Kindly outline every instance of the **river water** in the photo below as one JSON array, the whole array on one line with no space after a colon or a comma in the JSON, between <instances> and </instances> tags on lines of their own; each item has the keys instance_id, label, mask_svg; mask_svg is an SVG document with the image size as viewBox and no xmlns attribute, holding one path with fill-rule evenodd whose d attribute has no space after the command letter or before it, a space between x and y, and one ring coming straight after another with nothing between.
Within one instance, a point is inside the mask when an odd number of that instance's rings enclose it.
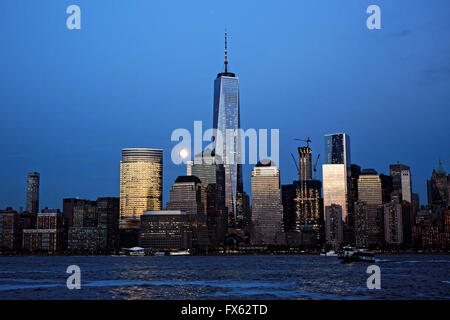
<instances>
[{"instance_id":1,"label":"river water","mask_svg":"<svg viewBox=\"0 0 450 320\"><path fill-rule=\"evenodd\" d=\"M308 255L232 255L228 256L147 256L143 257L113 256L6 256L0 257L0 299L259 299L450 299L450 255L406 255L378 256L375 264L379 266L381 271L381 289L369 290L366 284L367 279L370 275L366 273L369 264L343 264L335 257L328 257ZM78 265L81 271L81 290L69 290L65 284L70 275L65 272L69 265Z\"/></svg>"}]
</instances>

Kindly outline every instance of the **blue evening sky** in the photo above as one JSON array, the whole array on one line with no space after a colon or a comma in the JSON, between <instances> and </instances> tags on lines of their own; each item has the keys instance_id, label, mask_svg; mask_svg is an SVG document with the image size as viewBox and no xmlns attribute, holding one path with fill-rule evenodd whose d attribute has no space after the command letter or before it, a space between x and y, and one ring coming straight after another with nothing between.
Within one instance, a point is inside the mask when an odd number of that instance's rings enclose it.
<instances>
[{"instance_id":1,"label":"blue evening sky","mask_svg":"<svg viewBox=\"0 0 450 320\"><path fill-rule=\"evenodd\" d=\"M170 187L177 176L185 174L185 166L176 166L170 160L170 152L175 143L170 141L171 132L178 127L193 130L193 120L203 120L204 129L212 126L213 82L217 73L223 71L223 34L225 27L229 32L229 69L240 77L241 123L243 128L280 128L281 183L289 183L297 177L290 153L295 153L297 144L293 139L311 137L313 152L323 154L323 134L345 132L351 136L351 161L365 168L374 168L380 173L388 173L390 163L400 162L412 166L413 192L419 192L422 205L426 200L426 180L441 158L446 169L450 170L449 106L450 98L450 0L370 0L240 1L100 0L1 0L0 5L1 55L0 60L0 208L25 206L26 173L35 170L41 173L41 207L62 207L62 197L73 197L95 199L99 196L118 196L121 149L125 147L152 147L164 149L164 204L168 199ZM380 5L382 14L382 30L368 30L366 8L371 4ZM81 6L81 30L67 30L66 25L66 8L72 4ZM244 188L250 193L250 166L244 168Z\"/></svg>"}]
</instances>

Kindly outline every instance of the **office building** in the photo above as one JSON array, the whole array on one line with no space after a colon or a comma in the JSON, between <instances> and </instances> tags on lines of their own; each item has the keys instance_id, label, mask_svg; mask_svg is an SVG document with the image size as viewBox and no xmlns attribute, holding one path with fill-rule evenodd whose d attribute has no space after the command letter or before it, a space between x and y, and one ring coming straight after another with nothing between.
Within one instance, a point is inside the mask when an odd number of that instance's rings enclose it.
<instances>
[{"instance_id":1,"label":"office building","mask_svg":"<svg viewBox=\"0 0 450 320\"><path fill-rule=\"evenodd\" d=\"M55 253L63 250L63 239L64 233L63 231L64 219L59 210L44 210L43 212L38 214L37 217L36 229L23 229L23 248L30 252L44 252Z\"/></svg>"},{"instance_id":2,"label":"office building","mask_svg":"<svg viewBox=\"0 0 450 320\"><path fill-rule=\"evenodd\" d=\"M354 205L354 225L355 241L356 247L361 248L367 248L369 245L369 217L366 203L362 201L356 201Z\"/></svg>"},{"instance_id":3,"label":"office building","mask_svg":"<svg viewBox=\"0 0 450 320\"><path fill-rule=\"evenodd\" d=\"M100 234L106 233L105 238L106 236L104 247L108 250L115 250L119 249L119 227L120 205L120 198L116 197L101 197L97 199L98 228L102 230Z\"/></svg>"},{"instance_id":4,"label":"office building","mask_svg":"<svg viewBox=\"0 0 450 320\"><path fill-rule=\"evenodd\" d=\"M27 190L26 205L26 209L29 213L33 213L35 214L39 212L39 192L40 178L40 174L37 172L31 172L28 174L27 181Z\"/></svg>"},{"instance_id":5,"label":"office building","mask_svg":"<svg viewBox=\"0 0 450 320\"><path fill-rule=\"evenodd\" d=\"M160 210L162 206L163 156L163 151L159 149L141 148L128 148L122 150L122 160L120 164L120 217L140 216L144 211L151 210Z\"/></svg>"},{"instance_id":6,"label":"office building","mask_svg":"<svg viewBox=\"0 0 450 320\"><path fill-rule=\"evenodd\" d=\"M282 206L280 200L280 173L276 165L271 160L262 160L256 164L252 172L252 217L252 235L251 240L253 244L262 245L266 245L275 244L275 238L277 233L282 231Z\"/></svg>"},{"instance_id":7,"label":"office building","mask_svg":"<svg viewBox=\"0 0 450 320\"><path fill-rule=\"evenodd\" d=\"M367 222L357 221L357 225L361 226L366 224L368 235L368 244L370 245L383 243L383 227L384 229L383 220L379 208L382 204L382 192L381 181L377 173L374 169L364 169L359 176L358 181L358 193L359 207L358 209L360 213L364 207L365 215L361 214L357 217L367 219ZM363 207L361 203L365 204Z\"/></svg>"},{"instance_id":8,"label":"office building","mask_svg":"<svg viewBox=\"0 0 450 320\"><path fill-rule=\"evenodd\" d=\"M392 178L393 190L398 192L400 195L400 200L409 201L407 202L411 203L412 192L411 175L410 167L406 165L397 163L398 164L390 164L390 175Z\"/></svg>"},{"instance_id":9,"label":"office building","mask_svg":"<svg viewBox=\"0 0 450 320\"><path fill-rule=\"evenodd\" d=\"M343 228L334 230L337 232L343 232L343 235L333 236L333 241L344 240L344 235L351 225L348 220L348 216L353 210L351 200L351 169L350 146L350 137L344 133L325 135L325 162L322 167L323 179L323 198L325 225L327 220L327 207L334 205L337 207L333 209L328 209L331 214L338 207L341 213L343 224ZM331 237L325 237L331 240Z\"/></svg>"},{"instance_id":10,"label":"office building","mask_svg":"<svg viewBox=\"0 0 450 320\"><path fill-rule=\"evenodd\" d=\"M216 161L216 157L215 152L207 149L199 154L195 155L195 161L188 163L187 170L188 176L195 176L199 178L203 187L206 192L206 201L205 206L207 218L207 222L209 242L212 247L223 245L227 231L228 219L228 211L225 205L225 172L224 167L221 161Z\"/></svg>"},{"instance_id":11,"label":"office building","mask_svg":"<svg viewBox=\"0 0 450 320\"><path fill-rule=\"evenodd\" d=\"M383 205L384 211L384 226L385 240L388 245L395 248L401 245L404 247L410 247L412 244L412 232L414 223L412 213L412 208L410 203L404 200L402 201L396 198L389 203Z\"/></svg>"},{"instance_id":12,"label":"office building","mask_svg":"<svg viewBox=\"0 0 450 320\"><path fill-rule=\"evenodd\" d=\"M344 230L344 242L349 243L355 243L355 214L356 208L354 208L355 202L358 201L358 179L361 172L361 167L355 164L351 164L350 182L349 196L350 200L349 203L352 207L350 208L347 216L347 220L346 227Z\"/></svg>"},{"instance_id":13,"label":"office building","mask_svg":"<svg viewBox=\"0 0 450 320\"><path fill-rule=\"evenodd\" d=\"M177 210L162 210L160 211L145 211L141 218L141 226L139 240L139 244L141 247L155 251L170 251L188 249L193 249L193 236L194 230L193 226L196 220L196 214Z\"/></svg>"},{"instance_id":14,"label":"office building","mask_svg":"<svg viewBox=\"0 0 450 320\"><path fill-rule=\"evenodd\" d=\"M382 200L383 204L391 202L391 196L393 191L393 186L392 177L384 174L380 174L379 177L380 177L382 192Z\"/></svg>"},{"instance_id":15,"label":"office building","mask_svg":"<svg viewBox=\"0 0 450 320\"><path fill-rule=\"evenodd\" d=\"M92 227L97 225L98 221L97 205L95 201L76 198L64 198L63 201L63 210L64 224L66 229L73 227Z\"/></svg>"},{"instance_id":16,"label":"office building","mask_svg":"<svg viewBox=\"0 0 450 320\"><path fill-rule=\"evenodd\" d=\"M74 227L69 229L68 240L68 247L69 251L74 252L87 252L94 253L102 251L107 251L107 230L103 228L93 227Z\"/></svg>"},{"instance_id":17,"label":"office building","mask_svg":"<svg viewBox=\"0 0 450 320\"><path fill-rule=\"evenodd\" d=\"M351 182L350 193L351 203L356 203L354 202L358 201L358 179L361 173L361 167L355 164L351 164Z\"/></svg>"},{"instance_id":18,"label":"office building","mask_svg":"<svg viewBox=\"0 0 450 320\"><path fill-rule=\"evenodd\" d=\"M348 196L347 187L348 187L346 169L344 164L323 164L322 168L323 180L323 201L325 225L327 225L327 212L333 213L333 217L336 210L339 210L339 215L343 220L343 212L347 213ZM326 239L332 239L334 242L343 240L343 227L333 229L333 232L342 232L342 234L336 235L326 235ZM336 206L332 210L330 206ZM343 226L342 222L339 226ZM331 230L330 228L324 230Z\"/></svg>"},{"instance_id":19,"label":"office building","mask_svg":"<svg viewBox=\"0 0 450 320\"><path fill-rule=\"evenodd\" d=\"M343 240L343 229L342 210L342 206L335 204L331 204L325 207L325 213L324 211L325 219L325 229L326 241L327 245L335 250L339 250Z\"/></svg>"},{"instance_id":20,"label":"office building","mask_svg":"<svg viewBox=\"0 0 450 320\"><path fill-rule=\"evenodd\" d=\"M239 79L235 74L228 71L227 48L227 33L225 33L225 71L218 74L214 82L214 103L213 128L217 130L217 134L214 147L216 153L223 161L225 173L225 196L226 206L229 212L229 220L230 226L236 227L237 222L244 219L243 205L238 204L239 199L243 199L242 165L241 164L241 138L239 133L240 125Z\"/></svg>"},{"instance_id":21,"label":"office building","mask_svg":"<svg viewBox=\"0 0 450 320\"><path fill-rule=\"evenodd\" d=\"M385 240L388 245L399 245L403 243L403 232L402 209L400 204L398 201L394 201L394 202L383 205L384 209L384 226Z\"/></svg>"},{"instance_id":22,"label":"office building","mask_svg":"<svg viewBox=\"0 0 450 320\"><path fill-rule=\"evenodd\" d=\"M0 210L0 251L12 252L21 249L21 229L19 216L18 212L9 207L4 210Z\"/></svg>"},{"instance_id":23,"label":"office building","mask_svg":"<svg viewBox=\"0 0 450 320\"><path fill-rule=\"evenodd\" d=\"M206 193L199 178L195 176L179 176L175 181L170 192L170 200L166 206L167 210L172 211L182 211L190 215L192 214L196 218L195 225L193 225L193 245L199 250L207 250L209 245L206 210L205 208L206 202Z\"/></svg>"},{"instance_id":24,"label":"office building","mask_svg":"<svg viewBox=\"0 0 450 320\"><path fill-rule=\"evenodd\" d=\"M439 161L439 166L437 172L434 168L430 180L427 180L427 184L428 204L431 205L439 205L445 208L445 209L449 207L450 185L450 175L447 175L442 165L442 161Z\"/></svg>"}]
</instances>

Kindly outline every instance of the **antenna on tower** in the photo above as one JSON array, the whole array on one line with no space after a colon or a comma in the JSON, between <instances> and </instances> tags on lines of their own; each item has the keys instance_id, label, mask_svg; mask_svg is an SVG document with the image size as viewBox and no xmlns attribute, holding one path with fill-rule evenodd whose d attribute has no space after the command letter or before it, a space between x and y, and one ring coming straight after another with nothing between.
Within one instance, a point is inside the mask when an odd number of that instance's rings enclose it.
<instances>
[{"instance_id":1,"label":"antenna on tower","mask_svg":"<svg viewBox=\"0 0 450 320\"><path fill-rule=\"evenodd\" d=\"M227 31L225 28L225 63L224 61L225 67L225 73L227 73L227 67L228 63L227 58Z\"/></svg>"}]
</instances>

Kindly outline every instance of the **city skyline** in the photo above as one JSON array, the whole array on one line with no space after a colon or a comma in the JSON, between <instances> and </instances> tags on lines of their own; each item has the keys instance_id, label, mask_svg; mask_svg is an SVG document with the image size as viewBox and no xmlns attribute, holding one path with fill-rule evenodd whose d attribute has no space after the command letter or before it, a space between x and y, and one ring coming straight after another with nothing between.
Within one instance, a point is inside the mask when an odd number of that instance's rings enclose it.
<instances>
[{"instance_id":1,"label":"city skyline","mask_svg":"<svg viewBox=\"0 0 450 320\"><path fill-rule=\"evenodd\" d=\"M173 145L170 141L170 131L179 127L191 128L194 120L211 121L213 79L223 64L223 25L215 23L211 31L189 36L194 43L186 58L177 50L170 54L174 61L163 59L146 46L125 48L116 44L115 48L127 58L120 64L111 54L103 56L101 67L111 71L118 66L125 78L99 78L100 74L93 66L106 42L95 45L83 33L94 32L98 36L110 34L90 19L77 36L52 29L54 22L42 24L45 32L60 41L56 49L57 54L71 41L75 42L67 48L68 58L76 65L85 63L92 68L78 71L61 67L65 59L57 59L49 67L49 81L38 85L40 68L30 64L34 61L43 62L42 68L51 62L38 53L25 62L37 78L34 82L24 69L6 65L11 53L20 53L42 45L30 41L33 32L27 35L23 26L17 26L24 40L13 45L2 63L6 72L2 82L3 107L1 113L2 119L9 119L0 130L2 137L0 145L5 152L0 171L0 208L11 206L17 209L25 206L26 174L31 171L40 172L40 207L61 207L63 198L75 197L94 199L100 196L118 196L120 151L127 147L160 148L166 150L164 161L163 203L167 202L170 187L175 178L185 172L185 165L175 166L169 161L168 152ZM388 75L385 80L370 66L371 60L386 67L405 56L395 51L403 43L423 39L418 26L429 21L432 5L419 16L422 6L413 2L412 14L416 25L400 36L405 29L405 17L388 25L377 36L357 26L356 20L342 21L343 26L336 31L324 29L320 32L310 29L299 33L297 37L309 40L307 48L289 57L290 65L280 59L273 47L267 52L259 55L246 44L252 33L255 37L250 42L261 40L262 35L233 18L227 27L231 36L230 55L232 70L240 74L243 128L280 128L280 175L282 184L291 183L297 175L288 155L298 147L293 137L312 137L313 156L323 152L322 136L334 132L347 132L352 138L352 161L363 168L374 168L380 173L389 174L389 164L402 163L410 166L414 192L420 194L421 205L426 203L426 181L441 158L444 169L449 170L448 136L445 132L448 96L442 90L449 80L441 73L423 75L419 92L405 94L408 88L416 88L410 83L401 83L398 95L388 89L394 79L403 78L411 72L402 63L391 73L382 68ZM154 80L140 73L131 62L131 57L138 57L139 65L161 77L163 71L155 66L159 62L168 69L166 75L182 65L187 67L186 73L198 75L199 85L192 94L184 90L181 80L186 80L185 75L172 74L179 77L170 87L165 77L159 85L160 92L142 93ZM345 86L318 81L309 65L313 62L312 53L317 53L326 65L340 59L345 64L355 57L360 58L350 70L351 77L344 77ZM332 40L346 34L368 45L355 54L346 51L347 57L337 52L335 59L325 54L334 44L345 51L354 44L348 40L339 46ZM181 104L170 94L169 89L181 90L189 102L175 109L181 115L175 118L161 109ZM375 76L378 82L368 79L369 85L358 85L351 96L347 90L365 77L354 71L364 66L364 71ZM90 76L101 82L98 95L89 95L91 82L80 84L81 76ZM375 45L387 43L394 54L390 59L373 60L380 52ZM24 89L29 88L33 103L18 95L17 89L10 86L25 78ZM3 20L11 25L17 25L12 21L23 5L5 5L11 14ZM72 92L69 99L47 93L61 79L61 92ZM243 170L244 190L250 191L250 171L253 166L246 165ZM354 112L355 116L348 119L337 117L331 96L344 113ZM301 42L290 43L287 35L281 39L270 38L284 48L290 44L297 49ZM331 81L340 75L341 68L335 66L325 74ZM270 34L283 31L293 36L277 19ZM426 158L418 157L416 145L425 145L428 151ZM439 47L443 53L436 55L442 59L449 48L449 42L443 40ZM306 4L301 13L319 14L314 5ZM88 48L97 54L79 56L78 46ZM325 42L325 48L316 52L313 37ZM148 32L152 40L162 36L157 32L138 29L138 34ZM379 97L368 95L375 84L382 89ZM301 100L293 100L286 89L301 93ZM125 16L137 13L137 5L122 11ZM100 10L95 4L82 3L85 10ZM293 80L291 73L301 70L300 79ZM160 120L155 123L150 116L156 110ZM170 29L169 34L180 41L175 28ZM115 80L120 84L116 92L110 92ZM44 40L44 45L55 46L50 37ZM194 26L194 31L208 21L209 17ZM332 93L320 99L326 86ZM322 180L321 166L323 157L318 166L318 178ZM389 12L394 6L387 3L382 6ZM305 25L314 25L313 20L303 19ZM185 59L193 61L192 66L184 65ZM241 15L250 9L243 4ZM359 10L359 6L349 5L350 10ZM65 76L78 82L78 86L67 80ZM58 73L57 68L65 70L66 76ZM37 14L47 8L35 7ZM432 66L422 64L422 68L432 70ZM264 100L254 98L264 92ZM273 117L275 97L277 117ZM406 104L412 112L404 114ZM210 53L212 58L204 59L205 53ZM434 105L425 104L424 96ZM166 44L160 51L170 50ZM144 53L153 52L151 59ZM322 112L327 112L328 117L323 118ZM57 105L64 108L58 113ZM185 39L176 45L186 44ZM386 130L390 125L396 130ZM437 21L443 25L438 14ZM36 93L42 87L43 93Z\"/></svg>"}]
</instances>

